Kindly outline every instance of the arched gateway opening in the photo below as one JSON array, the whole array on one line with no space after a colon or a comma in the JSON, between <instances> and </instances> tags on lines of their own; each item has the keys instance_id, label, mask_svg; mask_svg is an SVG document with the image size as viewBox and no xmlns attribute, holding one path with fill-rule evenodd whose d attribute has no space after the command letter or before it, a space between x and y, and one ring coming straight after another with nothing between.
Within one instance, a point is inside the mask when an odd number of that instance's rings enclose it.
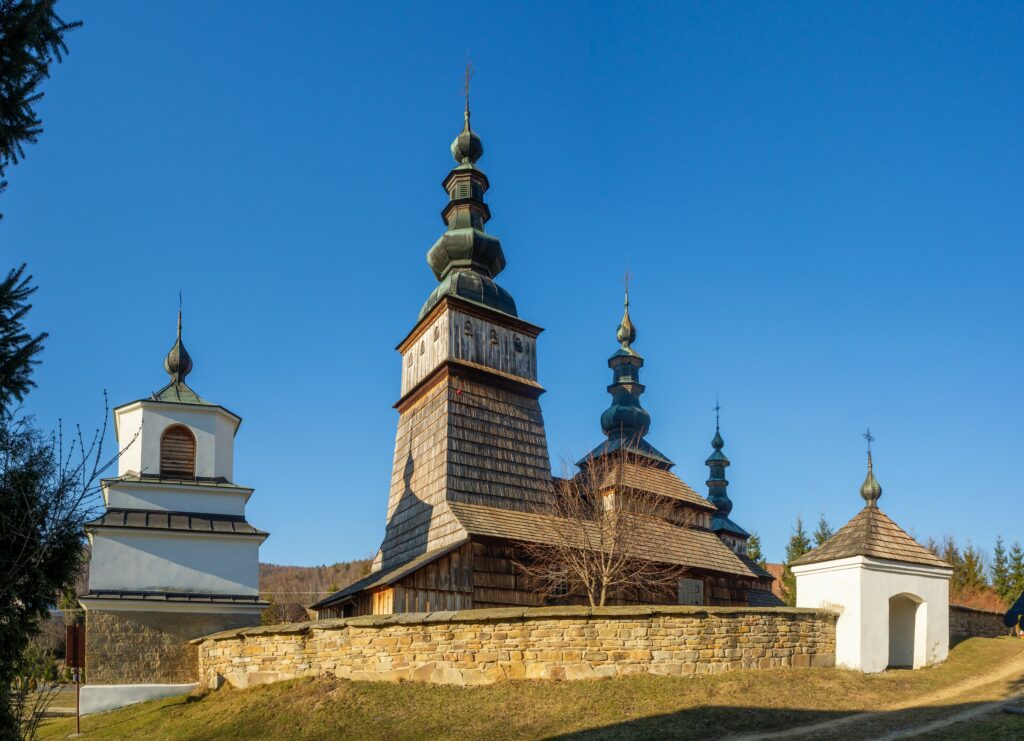
<instances>
[{"instance_id":1,"label":"arched gateway opening","mask_svg":"<svg viewBox=\"0 0 1024 741\"><path fill-rule=\"evenodd\" d=\"M923 600L915 595L904 593L889 598L889 666L896 668L916 668L925 665L926 627L925 615L927 607Z\"/></svg>"}]
</instances>

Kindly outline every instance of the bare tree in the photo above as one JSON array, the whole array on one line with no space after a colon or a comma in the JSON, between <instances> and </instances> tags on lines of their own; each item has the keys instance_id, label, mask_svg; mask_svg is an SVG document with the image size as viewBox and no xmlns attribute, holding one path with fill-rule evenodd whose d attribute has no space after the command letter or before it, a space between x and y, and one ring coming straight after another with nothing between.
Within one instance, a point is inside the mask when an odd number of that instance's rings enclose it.
<instances>
[{"instance_id":1,"label":"bare tree","mask_svg":"<svg viewBox=\"0 0 1024 741\"><path fill-rule=\"evenodd\" d=\"M681 502L638 485L657 466L651 459L628 451L618 451L584 460L578 473L556 481L555 491L549 501L534 508L537 529L535 539L521 544L517 565L536 594L546 601L554 599L584 600L592 606L604 606L609 600L658 601L675 598L679 578L686 572L684 567L659 560L658 542L652 542L653 531L665 532L666 522L683 527L692 524L693 512Z\"/></svg>"}]
</instances>

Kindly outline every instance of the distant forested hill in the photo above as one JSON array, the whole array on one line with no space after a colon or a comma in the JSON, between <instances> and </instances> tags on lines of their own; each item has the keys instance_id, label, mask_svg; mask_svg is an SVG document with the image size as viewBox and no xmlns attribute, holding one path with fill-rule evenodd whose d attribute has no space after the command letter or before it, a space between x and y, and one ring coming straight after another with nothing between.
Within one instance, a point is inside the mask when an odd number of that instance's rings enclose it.
<instances>
[{"instance_id":1,"label":"distant forested hill","mask_svg":"<svg viewBox=\"0 0 1024 741\"><path fill-rule=\"evenodd\" d=\"M264 614L264 624L301 621L308 619L305 607L334 592L347 586L369 573L372 558L368 558L325 565L306 567L260 563L259 581L261 596L272 604Z\"/></svg>"}]
</instances>

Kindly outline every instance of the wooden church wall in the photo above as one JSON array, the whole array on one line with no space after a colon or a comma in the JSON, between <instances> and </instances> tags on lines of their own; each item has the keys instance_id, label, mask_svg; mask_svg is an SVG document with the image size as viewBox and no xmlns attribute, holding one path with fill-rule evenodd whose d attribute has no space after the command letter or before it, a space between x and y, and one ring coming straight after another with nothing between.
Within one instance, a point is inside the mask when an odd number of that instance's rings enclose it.
<instances>
[{"instance_id":1,"label":"wooden church wall","mask_svg":"<svg viewBox=\"0 0 1024 741\"><path fill-rule=\"evenodd\" d=\"M483 608L540 606L542 602L530 588L514 563L523 558L510 543L498 541L475 541L466 544L417 570L395 584L358 597L346 614L354 615L423 612ZM758 586L754 581L738 577L694 572L688 576L704 581L705 604L709 606L747 606L747 590ZM608 600L608 605L629 605L653 601L613 597ZM569 598L559 600L558 604L585 604L585 598ZM652 602L663 604L675 604L675 594L666 594L664 598ZM321 618L342 616L325 610L320 613Z\"/></svg>"},{"instance_id":2,"label":"wooden church wall","mask_svg":"<svg viewBox=\"0 0 1024 741\"><path fill-rule=\"evenodd\" d=\"M473 607L473 553L472 544L466 544L424 566L401 580L394 586L376 593L381 595L379 603L374 605L374 614L417 612L469 609ZM378 605L382 612L378 613Z\"/></svg>"}]
</instances>

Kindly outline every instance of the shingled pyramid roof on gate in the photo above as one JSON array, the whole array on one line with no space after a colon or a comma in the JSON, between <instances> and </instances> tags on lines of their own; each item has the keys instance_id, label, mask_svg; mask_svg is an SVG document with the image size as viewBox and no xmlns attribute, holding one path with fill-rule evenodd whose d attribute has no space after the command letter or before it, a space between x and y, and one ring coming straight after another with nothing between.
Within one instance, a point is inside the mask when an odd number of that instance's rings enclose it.
<instances>
[{"instance_id":1,"label":"shingled pyramid roof on gate","mask_svg":"<svg viewBox=\"0 0 1024 741\"><path fill-rule=\"evenodd\" d=\"M830 538L817 548L794 560L790 565L802 565L860 556L946 568L952 567L916 541L876 506L867 506Z\"/></svg>"}]
</instances>

